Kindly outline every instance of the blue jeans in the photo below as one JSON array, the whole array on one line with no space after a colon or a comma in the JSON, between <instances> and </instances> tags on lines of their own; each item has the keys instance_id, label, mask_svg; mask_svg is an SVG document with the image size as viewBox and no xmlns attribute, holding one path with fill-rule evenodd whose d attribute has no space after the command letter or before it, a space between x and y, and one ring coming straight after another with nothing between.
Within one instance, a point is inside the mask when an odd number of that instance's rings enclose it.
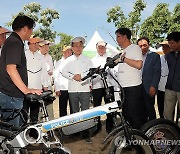
<instances>
[{"instance_id":1,"label":"blue jeans","mask_svg":"<svg viewBox=\"0 0 180 154\"><path fill-rule=\"evenodd\" d=\"M1 109L22 109L23 105L23 102L24 98L18 98L9 96L1 92L0 93L0 105ZM16 118L9 121L7 122L13 124L15 126L19 127L20 125L20 116L17 116ZM5 112L1 110L0 111L1 116L2 114L3 119L6 119L10 114L11 116L12 112ZM16 115L18 113L15 113L15 117Z\"/></svg>"}]
</instances>

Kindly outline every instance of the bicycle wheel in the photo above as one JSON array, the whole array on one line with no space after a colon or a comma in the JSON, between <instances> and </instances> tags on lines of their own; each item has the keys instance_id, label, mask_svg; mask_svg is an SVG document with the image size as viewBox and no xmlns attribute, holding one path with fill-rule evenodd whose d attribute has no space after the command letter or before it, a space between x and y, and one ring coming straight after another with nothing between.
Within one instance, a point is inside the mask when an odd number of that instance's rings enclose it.
<instances>
[{"instance_id":1,"label":"bicycle wheel","mask_svg":"<svg viewBox=\"0 0 180 154\"><path fill-rule=\"evenodd\" d=\"M131 134L131 139L130 141L126 141L126 139L125 134L123 130L121 131L117 134L115 136L111 142L109 152L109 154L155 154L155 150L153 146L153 145L148 144L148 140L149 140L147 136L146 136L141 132L137 130L133 129L131 130L129 130L130 136Z\"/></svg>"},{"instance_id":2,"label":"bicycle wheel","mask_svg":"<svg viewBox=\"0 0 180 154\"><path fill-rule=\"evenodd\" d=\"M0 153L5 153L7 152L3 151L3 149L1 145L3 144L1 143L5 143L8 150L9 150L10 154L14 154L14 150L12 145L11 145L7 143L9 142L5 141L7 137L8 138L10 139L13 134L13 132L6 130L0 129ZM28 154L28 153L27 149L21 149L17 152L15 153L17 154Z\"/></svg>"},{"instance_id":3,"label":"bicycle wheel","mask_svg":"<svg viewBox=\"0 0 180 154\"><path fill-rule=\"evenodd\" d=\"M155 119L145 124L141 129L141 131L149 137L149 139L154 141L155 145L154 146L157 154L166 153L178 153L178 152L180 149L179 144L180 146L180 128L173 122L166 119Z\"/></svg>"}]
</instances>

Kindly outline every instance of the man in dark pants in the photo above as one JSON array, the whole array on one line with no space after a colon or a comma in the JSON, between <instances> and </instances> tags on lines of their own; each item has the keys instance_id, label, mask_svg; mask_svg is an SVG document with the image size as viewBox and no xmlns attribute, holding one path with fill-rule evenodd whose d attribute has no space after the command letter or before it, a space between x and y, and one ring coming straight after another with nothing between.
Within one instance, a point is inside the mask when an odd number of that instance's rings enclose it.
<instances>
[{"instance_id":1,"label":"man in dark pants","mask_svg":"<svg viewBox=\"0 0 180 154\"><path fill-rule=\"evenodd\" d=\"M141 102L142 94L142 89L141 70L143 61L142 60L142 55L141 50L138 45L132 44L130 40L131 38L131 31L127 28L120 28L115 31L116 36L116 39L118 43L123 49L123 53L121 54L120 61L121 62L118 67L117 77L119 82L123 88L125 96L125 98L123 106L123 114L125 118L125 120L129 122L132 127L136 129L140 129L145 122L144 116L142 113L143 109L142 106L144 106L142 100Z\"/></svg>"},{"instance_id":2,"label":"man in dark pants","mask_svg":"<svg viewBox=\"0 0 180 154\"><path fill-rule=\"evenodd\" d=\"M142 50L143 58L142 76L143 88L143 100L145 103L145 112L148 121L155 119L156 119L156 114L154 106L155 102L155 96L158 90L158 85L160 80L161 72L161 63L159 54L150 51L149 48L150 47L149 40L147 37L142 37L138 39L137 43L141 49Z\"/></svg>"},{"instance_id":3,"label":"man in dark pants","mask_svg":"<svg viewBox=\"0 0 180 154\"><path fill-rule=\"evenodd\" d=\"M38 37L33 37L29 39L28 42L29 50L28 48L25 52L27 64L28 80L28 88L41 89L45 91L49 90L48 89L48 84L49 80L48 75L46 68L46 64L45 63L44 58L39 52L38 54L39 44L43 40ZM23 108L26 112L30 114L30 121L34 123L37 123L39 114L40 104L39 102L33 102L35 103L29 102L25 99L24 98Z\"/></svg>"},{"instance_id":4,"label":"man in dark pants","mask_svg":"<svg viewBox=\"0 0 180 154\"><path fill-rule=\"evenodd\" d=\"M98 76L92 80L92 87L93 103L94 107L100 106L102 102L102 98L104 97L104 99L105 103L109 103L114 101L114 90L113 86L110 82L110 80L113 80L109 74L108 73L107 80L111 96L111 100L107 98L104 86L100 76ZM101 66L102 69L106 63L106 60L108 56L106 52L106 47L107 43L103 41L100 41L96 43L97 52L96 56L92 58L93 67L97 68L97 67ZM113 127L113 117L112 113L108 113L110 114L107 114L106 125L106 129L107 133L110 133L112 131ZM101 124L100 117L98 118L97 131L95 133L99 132L100 131L102 126Z\"/></svg>"},{"instance_id":5,"label":"man in dark pants","mask_svg":"<svg viewBox=\"0 0 180 154\"><path fill-rule=\"evenodd\" d=\"M66 78L62 76L62 68L64 67L65 61L66 59L72 55L72 51L71 46L65 46L62 51L63 53L63 55L61 59L56 62L54 74L54 83L56 95L59 96L59 107L60 117L67 115L67 107L69 99L68 86L68 79L66 79ZM71 105L69 101L70 111L71 114L72 112Z\"/></svg>"},{"instance_id":6,"label":"man in dark pants","mask_svg":"<svg viewBox=\"0 0 180 154\"><path fill-rule=\"evenodd\" d=\"M1 53L0 62L0 105L2 109L18 109L16 110L22 109L23 106L24 94L30 93L37 94L41 94L42 90L33 89L29 89L27 86L28 81L27 74L26 59L24 51L24 45L23 41L28 40L30 37L32 33L35 24L33 20L32 19L28 17L23 15L24 16L18 15L14 20L12 24L12 28L14 32L13 32L5 42L2 49ZM10 121L10 123L18 127L20 120L18 115L16 118ZM8 117L10 113L4 112L0 113L2 114L4 118Z\"/></svg>"}]
</instances>

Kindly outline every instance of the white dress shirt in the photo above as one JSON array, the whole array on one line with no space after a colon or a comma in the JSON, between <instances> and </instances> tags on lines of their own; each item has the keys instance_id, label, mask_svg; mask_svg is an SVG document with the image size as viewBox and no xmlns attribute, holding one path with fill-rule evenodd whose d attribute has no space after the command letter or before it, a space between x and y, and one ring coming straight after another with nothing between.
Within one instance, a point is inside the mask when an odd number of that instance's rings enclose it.
<instances>
[{"instance_id":1,"label":"white dress shirt","mask_svg":"<svg viewBox=\"0 0 180 154\"><path fill-rule=\"evenodd\" d=\"M53 61L51 56L47 53L48 54L42 55L44 56L44 60L46 65L47 71L48 73L52 73L53 75ZM52 78L51 77L53 76L48 74L49 80L49 84L48 89L52 89L51 85L52 87Z\"/></svg>"},{"instance_id":2,"label":"white dress shirt","mask_svg":"<svg viewBox=\"0 0 180 154\"><path fill-rule=\"evenodd\" d=\"M68 92L90 92L90 84L89 79L88 79L84 81L79 82L74 80L73 77L76 74L81 74L81 78L85 77L89 71L89 69L93 67L92 64L91 60L87 57L81 54L79 57L78 57L74 55L70 56L66 61L66 63L63 69L62 70L62 75L68 79Z\"/></svg>"},{"instance_id":3,"label":"white dress shirt","mask_svg":"<svg viewBox=\"0 0 180 154\"><path fill-rule=\"evenodd\" d=\"M48 81L49 83L48 74L46 68L46 63L45 65L44 57L40 54L37 52L32 53L30 50L26 50L25 52L27 63L28 80L28 88L41 89L44 87L48 87Z\"/></svg>"},{"instance_id":4,"label":"white dress shirt","mask_svg":"<svg viewBox=\"0 0 180 154\"><path fill-rule=\"evenodd\" d=\"M161 61L161 75L159 83L158 90L163 91L165 91L165 86L166 84L169 71L167 63L167 60L165 59L165 55L163 55L160 57Z\"/></svg>"},{"instance_id":5,"label":"white dress shirt","mask_svg":"<svg viewBox=\"0 0 180 154\"><path fill-rule=\"evenodd\" d=\"M96 68L100 66L102 66L99 68L103 68L105 66L107 57L111 57L109 56L105 53L103 56L101 56L98 54L94 57L91 59L92 63L94 68ZM101 81L101 77L99 74L97 77L93 79L92 84L92 88L95 89L104 88L104 85L102 79ZM107 82L109 87L111 86L115 86L115 82L113 78L111 77L109 73L111 73L114 77L115 71L116 70L109 69L108 71L107 78Z\"/></svg>"},{"instance_id":6,"label":"white dress shirt","mask_svg":"<svg viewBox=\"0 0 180 154\"><path fill-rule=\"evenodd\" d=\"M54 77L54 81L55 91L66 90L68 90L68 79L62 76L62 68L63 68L65 64L65 60L66 60L63 56L61 59L56 62L54 73L53 72Z\"/></svg>"}]
</instances>

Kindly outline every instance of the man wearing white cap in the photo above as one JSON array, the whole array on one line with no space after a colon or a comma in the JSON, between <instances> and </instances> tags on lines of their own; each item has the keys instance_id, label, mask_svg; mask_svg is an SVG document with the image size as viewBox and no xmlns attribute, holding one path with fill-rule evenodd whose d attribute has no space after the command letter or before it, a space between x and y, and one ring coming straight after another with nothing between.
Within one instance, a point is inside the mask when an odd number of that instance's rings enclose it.
<instances>
[{"instance_id":1,"label":"man wearing white cap","mask_svg":"<svg viewBox=\"0 0 180 154\"><path fill-rule=\"evenodd\" d=\"M67 115L67 106L69 98L68 87L68 79L62 76L62 68L64 67L65 61L66 59L72 55L72 51L71 46L65 46L62 51L63 53L63 55L61 59L57 61L57 62L55 66L55 70L53 76L54 74L54 83L56 95L59 97L59 105L60 117ZM70 113L72 112L70 106ZM69 105L71 105L70 102Z\"/></svg>"},{"instance_id":2,"label":"man wearing white cap","mask_svg":"<svg viewBox=\"0 0 180 154\"><path fill-rule=\"evenodd\" d=\"M48 88L48 74L46 70L46 66L45 63L44 58L41 54L37 52L39 48L39 43L43 40L37 37L33 37L28 40L28 43L29 49L25 51L26 58L27 62L28 82L28 88L39 89L47 90ZM38 120L39 111L40 103L36 102L36 103L29 102L26 100L24 100L23 105L23 109L28 113L30 113L30 121L33 122L37 122Z\"/></svg>"},{"instance_id":3,"label":"man wearing white cap","mask_svg":"<svg viewBox=\"0 0 180 154\"><path fill-rule=\"evenodd\" d=\"M93 103L94 107L100 106L102 101L103 96L104 98L105 103L109 103L109 99L106 98L106 94L104 86L100 76L98 76L92 80L92 87ZM102 69L106 63L106 60L108 56L106 52L106 47L107 43L103 41L100 41L96 43L97 52L96 56L92 58L93 67L97 68L97 67L101 66ZM106 125L106 130L109 134L113 128L113 119L112 114L107 114ZM108 72L107 79L109 80L107 80L111 96L111 101L114 101L114 91L113 84L110 82L113 81L112 77L111 77ZM98 120L97 131L94 133L98 133L96 132L100 131L102 126L100 120L100 116Z\"/></svg>"},{"instance_id":4,"label":"man wearing white cap","mask_svg":"<svg viewBox=\"0 0 180 154\"><path fill-rule=\"evenodd\" d=\"M169 46L168 41L164 41L159 44L163 47L162 48L164 55L163 54L160 58L161 60L161 75L158 88L157 98L157 102L159 114L160 118L164 118L163 114L164 110L164 100L165 90L165 86L166 84L169 71L166 58L168 52L169 53L171 50Z\"/></svg>"},{"instance_id":5,"label":"man wearing white cap","mask_svg":"<svg viewBox=\"0 0 180 154\"><path fill-rule=\"evenodd\" d=\"M4 43L6 39L6 34L11 32L9 30L5 28L0 26L0 54L1 56L1 52L2 46Z\"/></svg>"},{"instance_id":6,"label":"man wearing white cap","mask_svg":"<svg viewBox=\"0 0 180 154\"><path fill-rule=\"evenodd\" d=\"M90 101L90 83L88 79L84 81L81 81L82 78L86 76L92 66L92 64L91 60L83 55L82 56L83 46L86 40L82 37L75 37L71 42L71 46L74 53L75 54L68 58L64 67L62 70L62 75L68 79L68 90L71 104L72 110L73 113L88 109L89 109ZM89 137L89 131L84 131L82 134L82 138L88 143L92 143L91 139ZM81 110L80 108L81 106Z\"/></svg>"}]
</instances>

